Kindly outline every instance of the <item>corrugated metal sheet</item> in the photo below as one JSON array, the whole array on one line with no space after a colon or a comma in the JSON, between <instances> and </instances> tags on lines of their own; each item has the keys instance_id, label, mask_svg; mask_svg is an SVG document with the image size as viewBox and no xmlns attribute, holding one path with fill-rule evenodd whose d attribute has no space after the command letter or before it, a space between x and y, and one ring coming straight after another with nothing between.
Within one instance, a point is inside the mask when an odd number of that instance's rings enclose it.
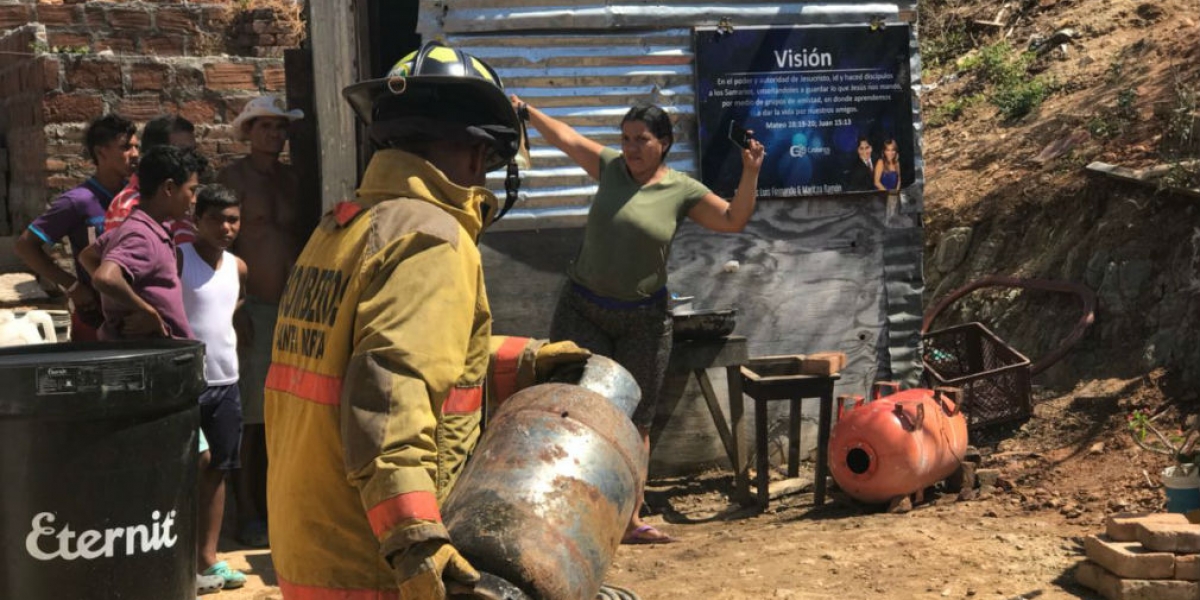
<instances>
[{"instance_id":1,"label":"corrugated metal sheet","mask_svg":"<svg viewBox=\"0 0 1200 600\"><path fill-rule=\"evenodd\" d=\"M566 4L560 0L421 0L418 32L427 39L442 39L485 59L498 70L507 88L541 109L578 129L581 133L605 145L619 145L619 120L633 101L646 100L662 106L677 120L677 140L669 159L673 168L696 175L697 169L692 27L717 25L725 19L731 26L864 23L876 17L895 22L915 14L915 2L887 3L839 2L793 2L772 4L760 2L615 2ZM532 168L523 171L521 204L494 229L501 231L581 225L596 184L561 152L542 141L535 131L530 131ZM494 173L488 183L495 189L503 189L502 173Z\"/></svg>"}]
</instances>

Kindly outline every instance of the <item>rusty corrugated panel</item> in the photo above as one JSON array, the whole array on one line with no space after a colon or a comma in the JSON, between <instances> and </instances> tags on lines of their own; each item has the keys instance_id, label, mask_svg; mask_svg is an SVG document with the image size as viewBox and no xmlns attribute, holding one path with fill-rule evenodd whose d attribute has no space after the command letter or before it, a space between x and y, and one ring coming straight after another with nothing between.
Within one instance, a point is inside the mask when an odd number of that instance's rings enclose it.
<instances>
[{"instance_id":1,"label":"rusty corrugated panel","mask_svg":"<svg viewBox=\"0 0 1200 600\"><path fill-rule=\"evenodd\" d=\"M894 22L915 12L915 2L891 3L834 2L660 2L652 4L636 2L571 3L560 0L422 0L418 32L427 39L442 39L490 62L504 79L506 88L605 146L619 145L619 121L630 105L639 100L660 104L675 118L677 139L670 156L671 167L695 175L697 167L692 27L715 25L725 19L734 27L751 25L865 22L877 16ZM532 168L522 170L522 201L495 229L523 229L582 225L595 183L563 153L543 142L534 130L530 132ZM489 176L489 187L503 189L503 173Z\"/></svg>"}]
</instances>

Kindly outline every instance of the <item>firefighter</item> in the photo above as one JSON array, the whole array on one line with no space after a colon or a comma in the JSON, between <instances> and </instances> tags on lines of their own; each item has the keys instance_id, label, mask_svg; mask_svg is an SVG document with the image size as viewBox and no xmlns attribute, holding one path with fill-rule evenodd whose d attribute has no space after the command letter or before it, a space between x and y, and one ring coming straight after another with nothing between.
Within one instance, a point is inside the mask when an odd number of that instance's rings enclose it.
<instances>
[{"instance_id":1,"label":"firefighter","mask_svg":"<svg viewBox=\"0 0 1200 600\"><path fill-rule=\"evenodd\" d=\"M492 347L508 348L506 373L516 373L522 355L542 375L555 364L585 360L589 354L573 344L494 340L477 242L481 233L516 199L514 162L524 131L495 71L476 57L432 41L399 61L386 77L350 85L343 92L377 146L354 200L340 203L324 216L293 268L280 304L271 365L266 382L266 430L270 464L268 478L271 549L283 597L312 600L351 598L442 600L448 584L469 587L480 576L450 541L438 510L479 438L485 379ZM505 208L484 186L486 172L509 165Z\"/></svg>"}]
</instances>

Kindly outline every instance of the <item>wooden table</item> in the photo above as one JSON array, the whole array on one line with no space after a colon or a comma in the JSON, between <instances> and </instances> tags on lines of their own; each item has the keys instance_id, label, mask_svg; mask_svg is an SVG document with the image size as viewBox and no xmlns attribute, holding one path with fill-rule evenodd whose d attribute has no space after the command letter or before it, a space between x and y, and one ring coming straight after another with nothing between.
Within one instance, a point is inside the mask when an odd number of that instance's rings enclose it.
<instances>
[{"instance_id":1,"label":"wooden table","mask_svg":"<svg viewBox=\"0 0 1200 600\"><path fill-rule=\"evenodd\" d=\"M744 405L741 369L748 361L747 341L745 337L736 335L706 340L674 340L667 373L695 375L716 429L735 473L735 500L742 502L750 500L747 462L740 452L740 439L744 418ZM730 424L726 422L713 385L705 369L721 367L726 368L730 414Z\"/></svg>"},{"instance_id":2,"label":"wooden table","mask_svg":"<svg viewBox=\"0 0 1200 600\"><path fill-rule=\"evenodd\" d=\"M832 419L835 383L841 375L811 375L787 373L772 373L771 367L790 362L799 364L800 356L792 357L767 357L751 359L741 370L742 385L745 393L755 400L757 493L757 501L761 508L766 508L769 501L769 483L767 402L779 400L789 400L788 477L798 477L800 435L803 398L819 398L818 436L814 483L814 503L819 506L825 502L828 468L828 448Z\"/></svg>"}]
</instances>

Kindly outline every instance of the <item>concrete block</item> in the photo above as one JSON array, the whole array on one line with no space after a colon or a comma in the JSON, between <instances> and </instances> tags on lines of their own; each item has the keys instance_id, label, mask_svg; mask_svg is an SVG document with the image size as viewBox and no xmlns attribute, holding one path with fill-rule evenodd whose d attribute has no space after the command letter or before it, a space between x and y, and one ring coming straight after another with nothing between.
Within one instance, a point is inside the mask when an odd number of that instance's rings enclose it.
<instances>
[{"instance_id":1,"label":"concrete block","mask_svg":"<svg viewBox=\"0 0 1200 600\"><path fill-rule=\"evenodd\" d=\"M1128 579L1170 579L1174 577L1175 565L1175 557L1172 553L1148 552L1138 542L1118 542L1106 536L1091 535L1085 539L1085 549L1087 557L1117 576Z\"/></svg>"},{"instance_id":2,"label":"concrete block","mask_svg":"<svg viewBox=\"0 0 1200 600\"><path fill-rule=\"evenodd\" d=\"M1176 555L1175 564L1175 574L1174 579L1192 581L1200 581L1200 554L1185 554L1181 555Z\"/></svg>"},{"instance_id":3,"label":"concrete block","mask_svg":"<svg viewBox=\"0 0 1200 600\"><path fill-rule=\"evenodd\" d=\"M994 487L997 485L1000 475L1000 471L997 469L976 469L976 477L980 488L989 487Z\"/></svg>"},{"instance_id":4,"label":"concrete block","mask_svg":"<svg viewBox=\"0 0 1200 600\"><path fill-rule=\"evenodd\" d=\"M1141 523L1154 523L1185 524L1189 522L1185 516L1177 513L1116 513L1106 518L1105 526L1107 537L1117 541L1137 541L1137 525Z\"/></svg>"},{"instance_id":5,"label":"concrete block","mask_svg":"<svg viewBox=\"0 0 1200 600\"><path fill-rule=\"evenodd\" d=\"M1086 561L1078 566L1075 573L1076 581L1080 584L1097 592L1108 600L1194 600L1200 596L1200 583L1193 581L1122 579L1093 562Z\"/></svg>"},{"instance_id":6,"label":"concrete block","mask_svg":"<svg viewBox=\"0 0 1200 600\"><path fill-rule=\"evenodd\" d=\"M1200 553L1200 525L1192 524L1141 522L1136 527L1138 540L1146 550L1154 552L1193 553Z\"/></svg>"}]
</instances>

